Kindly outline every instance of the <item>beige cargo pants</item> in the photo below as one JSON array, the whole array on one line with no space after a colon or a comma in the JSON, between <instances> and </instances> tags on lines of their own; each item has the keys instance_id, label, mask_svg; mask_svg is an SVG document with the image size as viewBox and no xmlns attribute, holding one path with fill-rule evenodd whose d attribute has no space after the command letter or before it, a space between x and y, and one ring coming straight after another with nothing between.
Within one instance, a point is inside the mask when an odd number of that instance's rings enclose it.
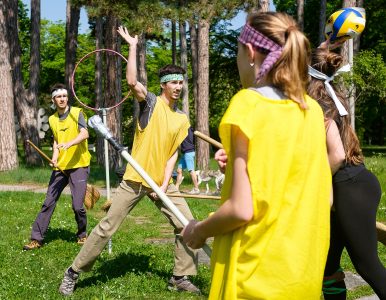
<instances>
[{"instance_id":1,"label":"beige cargo pants","mask_svg":"<svg viewBox=\"0 0 386 300\"><path fill-rule=\"evenodd\" d=\"M122 181L116 191L113 197L111 206L108 211L106 216L97 224L90 234L71 266L75 272L85 272L90 271L97 258L105 247L112 235L116 232L123 221L130 212L142 198L153 190L137 182L127 181ZM177 276L188 275L197 275L198 258L197 251L188 247L183 243L182 238L179 234L182 230L183 226L165 206L160 199L156 200L152 199L153 202L157 207L165 216L173 227L176 235L175 242L175 250L173 275ZM184 198L172 197L170 199L188 220L194 219ZM178 191L174 184L170 184L166 193L177 193Z\"/></svg>"}]
</instances>

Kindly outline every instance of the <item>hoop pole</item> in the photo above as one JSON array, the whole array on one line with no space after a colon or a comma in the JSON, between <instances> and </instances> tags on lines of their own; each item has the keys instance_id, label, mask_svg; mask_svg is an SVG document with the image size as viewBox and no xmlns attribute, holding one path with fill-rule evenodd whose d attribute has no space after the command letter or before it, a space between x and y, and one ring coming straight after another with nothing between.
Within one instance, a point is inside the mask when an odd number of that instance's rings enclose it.
<instances>
[{"instance_id":1,"label":"hoop pole","mask_svg":"<svg viewBox=\"0 0 386 300\"><path fill-rule=\"evenodd\" d=\"M110 194L110 185L109 166L109 159L108 142L105 138L104 141L104 148L105 168L106 188L106 198L111 201ZM102 113L102 117L104 125L107 126L107 110L109 109L103 108L101 109ZM112 242L111 237L108 242L108 253L111 254L112 252Z\"/></svg>"}]
</instances>

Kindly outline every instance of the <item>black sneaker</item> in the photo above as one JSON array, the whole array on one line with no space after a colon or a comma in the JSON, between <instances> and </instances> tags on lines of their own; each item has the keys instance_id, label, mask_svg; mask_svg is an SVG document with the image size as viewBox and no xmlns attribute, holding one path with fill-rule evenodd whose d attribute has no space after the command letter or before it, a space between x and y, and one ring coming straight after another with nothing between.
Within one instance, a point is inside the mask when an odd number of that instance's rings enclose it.
<instances>
[{"instance_id":1,"label":"black sneaker","mask_svg":"<svg viewBox=\"0 0 386 300\"><path fill-rule=\"evenodd\" d=\"M201 291L189 280L187 276L184 276L180 279L176 279L174 278L176 277L172 276L168 283L168 290L173 291L185 291L197 294L198 295L202 294L201 293Z\"/></svg>"}]
</instances>

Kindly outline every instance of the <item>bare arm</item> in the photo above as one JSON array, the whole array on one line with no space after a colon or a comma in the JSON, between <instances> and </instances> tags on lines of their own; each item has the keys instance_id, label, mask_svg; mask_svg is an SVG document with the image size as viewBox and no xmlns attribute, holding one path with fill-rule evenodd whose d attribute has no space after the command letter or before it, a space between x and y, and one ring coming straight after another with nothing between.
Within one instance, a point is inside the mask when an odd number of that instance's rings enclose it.
<instances>
[{"instance_id":1,"label":"bare arm","mask_svg":"<svg viewBox=\"0 0 386 300\"><path fill-rule=\"evenodd\" d=\"M327 149L329 162L332 174L335 174L337 170L338 170L345 160L345 153L342 141L340 135L339 130L334 120L329 120L327 124L326 131Z\"/></svg>"},{"instance_id":2,"label":"bare arm","mask_svg":"<svg viewBox=\"0 0 386 300\"><path fill-rule=\"evenodd\" d=\"M208 218L199 222L192 220L186 227L183 232L183 236L184 240L188 246L196 249L202 247L206 239L209 237L223 234L236 229L244 225L252 220L254 214L251 187L247 170L248 150L248 140L238 127L232 127L232 133L233 149L235 149L234 172L231 195L215 213Z\"/></svg>"},{"instance_id":3,"label":"bare arm","mask_svg":"<svg viewBox=\"0 0 386 300\"><path fill-rule=\"evenodd\" d=\"M164 191L166 192L168 186L170 181L175 164L178 158L178 153L177 150L167 162L164 173L164 179L162 184L160 188Z\"/></svg>"},{"instance_id":4,"label":"bare arm","mask_svg":"<svg viewBox=\"0 0 386 300\"><path fill-rule=\"evenodd\" d=\"M141 83L137 81L137 50L138 36L136 35L133 37L129 34L127 28L122 26L119 26L117 31L122 37L129 45L129 52L127 65L126 76L127 81L130 88L136 99L140 102L144 100L147 94L147 90Z\"/></svg>"},{"instance_id":5,"label":"bare arm","mask_svg":"<svg viewBox=\"0 0 386 300\"><path fill-rule=\"evenodd\" d=\"M161 190L166 193L173 170L178 157L178 153L177 150L167 162L166 165L164 172L164 179L162 184L160 187ZM158 195L154 192L153 192L149 195L154 199L158 199Z\"/></svg>"},{"instance_id":6,"label":"bare arm","mask_svg":"<svg viewBox=\"0 0 386 300\"><path fill-rule=\"evenodd\" d=\"M59 150L57 146L58 145L56 140L54 140L53 147L52 161L54 167L55 166L56 168L57 164L57 160L59 155Z\"/></svg>"}]
</instances>

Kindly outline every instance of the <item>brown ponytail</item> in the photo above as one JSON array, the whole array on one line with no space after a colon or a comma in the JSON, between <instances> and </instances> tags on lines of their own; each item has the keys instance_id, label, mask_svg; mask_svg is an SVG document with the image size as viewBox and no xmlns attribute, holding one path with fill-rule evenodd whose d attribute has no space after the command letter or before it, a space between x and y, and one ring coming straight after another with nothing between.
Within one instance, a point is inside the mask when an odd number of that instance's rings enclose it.
<instances>
[{"instance_id":1,"label":"brown ponytail","mask_svg":"<svg viewBox=\"0 0 386 300\"><path fill-rule=\"evenodd\" d=\"M363 156L360 148L359 141L351 125L350 116L348 115L344 116L340 116L337 108L332 98L328 94L325 88L324 81L312 77L308 89L308 94L318 102L322 108L326 119L332 119L337 123L346 155L346 162L353 164L359 164L363 162ZM343 61L342 56L333 52L331 52L326 49L316 48L318 49L313 50L311 56L311 66L315 69L330 77L334 74L341 65ZM330 82L338 98L348 112L350 110L346 99L342 93L338 91L332 82Z\"/></svg>"}]
</instances>

